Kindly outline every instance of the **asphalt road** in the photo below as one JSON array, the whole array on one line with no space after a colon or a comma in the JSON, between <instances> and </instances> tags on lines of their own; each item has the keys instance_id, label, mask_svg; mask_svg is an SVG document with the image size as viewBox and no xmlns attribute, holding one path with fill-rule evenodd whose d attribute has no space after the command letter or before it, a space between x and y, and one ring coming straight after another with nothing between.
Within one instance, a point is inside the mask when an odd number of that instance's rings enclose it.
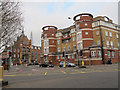
<instances>
[{"instance_id":1,"label":"asphalt road","mask_svg":"<svg viewBox=\"0 0 120 90\"><path fill-rule=\"evenodd\" d=\"M57 67L51 68L41 68L37 66L26 67L22 66L12 67L10 71L9 72L5 71L4 74L4 80L8 80L9 84L9 85L2 88L118 88L118 66L117 64L114 64L110 65L96 65L88 67L85 69L81 69L77 67L73 68L61 68Z\"/></svg>"}]
</instances>

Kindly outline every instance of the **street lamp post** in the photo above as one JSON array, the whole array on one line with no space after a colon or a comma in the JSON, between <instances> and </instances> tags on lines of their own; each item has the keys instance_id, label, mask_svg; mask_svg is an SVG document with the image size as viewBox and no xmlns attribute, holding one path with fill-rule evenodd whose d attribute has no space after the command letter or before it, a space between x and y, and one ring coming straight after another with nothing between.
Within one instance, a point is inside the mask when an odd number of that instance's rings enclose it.
<instances>
[{"instance_id":1,"label":"street lamp post","mask_svg":"<svg viewBox=\"0 0 120 90\"><path fill-rule=\"evenodd\" d=\"M102 32L100 24L100 19L99 21L99 25L100 33L101 45L102 58L103 64L105 64L104 60L104 56L103 43L102 36Z\"/></svg>"}]
</instances>

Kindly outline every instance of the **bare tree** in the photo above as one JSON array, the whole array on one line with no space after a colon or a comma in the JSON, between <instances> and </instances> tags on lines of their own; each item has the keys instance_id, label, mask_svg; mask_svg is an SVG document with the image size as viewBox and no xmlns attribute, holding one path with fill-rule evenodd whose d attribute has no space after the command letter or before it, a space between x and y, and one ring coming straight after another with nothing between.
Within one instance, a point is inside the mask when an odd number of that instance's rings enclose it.
<instances>
[{"instance_id":1,"label":"bare tree","mask_svg":"<svg viewBox=\"0 0 120 90\"><path fill-rule=\"evenodd\" d=\"M1 44L0 48L3 49L1 48L7 45L11 45L19 34L20 34L21 31L19 31L23 29L22 24L22 18L21 16L22 14L20 10L20 2L12 2L9 0L5 1L0 3L0 10L1 8L0 12L1 22L1 27L0 29L1 33L0 31Z\"/></svg>"},{"instance_id":2,"label":"bare tree","mask_svg":"<svg viewBox=\"0 0 120 90\"><path fill-rule=\"evenodd\" d=\"M22 14L20 8L20 4L22 3L18 2L14 2L10 0L7 0L0 2L0 55L1 53L4 49L5 46L11 46L16 39L19 34L20 36L22 29L23 31L23 27L22 23L23 21Z\"/></svg>"}]
</instances>

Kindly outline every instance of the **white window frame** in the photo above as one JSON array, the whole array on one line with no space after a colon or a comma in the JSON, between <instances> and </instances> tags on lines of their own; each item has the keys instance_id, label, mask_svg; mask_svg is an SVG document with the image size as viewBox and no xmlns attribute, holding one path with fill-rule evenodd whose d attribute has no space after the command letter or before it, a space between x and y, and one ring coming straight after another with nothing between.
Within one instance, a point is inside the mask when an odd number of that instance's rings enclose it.
<instances>
[{"instance_id":1,"label":"white window frame","mask_svg":"<svg viewBox=\"0 0 120 90\"><path fill-rule=\"evenodd\" d=\"M16 55L15 53L13 57L14 57L15 59Z\"/></svg>"},{"instance_id":2,"label":"white window frame","mask_svg":"<svg viewBox=\"0 0 120 90\"><path fill-rule=\"evenodd\" d=\"M110 57L110 51L107 51L108 57Z\"/></svg>"},{"instance_id":3,"label":"white window frame","mask_svg":"<svg viewBox=\"0 0 120 90\"><path fill-rule=\"evenodd\" d=\"M100 24L97 22L95 22L94 25L97 26Z\"/></svg>"},{"instance_id":4,"label":"white window frame","mask_svg":"<svg viewBox=\"0 0 120 90\"><path fill-rule=\"evenodd\" d=\"M68 59L70 59L70 55L68 55Z\"/></svg>"},{"instance_id":5,"label":"white window frame","mask_svg":"<svg viewBox=\"0 0 120 90\"><path fill-rule=\"evenodd\" d=\"M98 57L101 58L101 50L98 50Z\"/></svg>"},{"instance_id":6,"label":"white window frame","mask_svg":"<svg viewBox=\"0 0 120 90\"><path fill-rule=\"evenodd\" d=\"M16 49L14 49L14 52L16 52Z\"/></svg>"},{"instance_id":7,"label":"white window frame","mask_svg":"<svg viewBox=\"0 0 120 90\"><path fill-rule=\"evenodd\" d=\"M19 54L16 56L19 57Z\"/></svg>"},{"instance_id":8,"label":"white window frame","mask_svg":"<svg viewBox=\"0 0 120 90\"><path fill-rule=\"evenodd\" d=\"M73 50L76 50L76 46L73 46Z\"/></svg>"},{"instance_id":9,"label":"white window frame","mask_svg":"<svg viewBox=\"0 0 120 90\"><path fill-rule=\"evenodd\" d=\"M54 36L54 34L51 35Z\"/></svg>"},{"instance_id":10,"label":"white window frame","mask_svg":"<svg viewBox=\"0 0 120 90\"><path fill-rule=\"evenodd\" d=\"M75 41L75 37L73 37L73 41Z\"/></svg>"},{"instance_id":11,"label":"white window frame","mask_svg":"<svg viewBox=\"0 0 120 90\"><path fill-rule=\"evenodd\" d=\"M112 37L112 32L109 32L109 36Z\"/></svg>"},{"instance_id":12,"label":"white window frame","mask_svg":"<svg viewBox=\"0 0 120 90\"><path fill-rule=\"evenodd\" d=\"M18 48L17 52L18 50L18 54L20 50Z\"/></svg>"},{"instance_id":13,"label":"white window frame","mask_svg":"<svg viewBox=\"0 0 120 90\"><path fill-rule=\"evenodd\" d=\"M72 59L74 59L74 54L72 54Z\"/></svg>"},{"instance_id":14,"label":"white window frame","mask_svg":"<svg viewBox=\"0 0 120 90\"><path fill-rule=\"evenodd\" d=\"M108 36L108 31L105 31L105 35Z\"/></svg>"},{"instance_id":15,"label":"white window frame","mask_svg":"<svg viewBox=\"0 0 120 90\"><path fill-rule=\"evenodd\" d=\"M64 48L63 48L65 52L66 50L65 46Z\"/></svg>"},{"instance_id":16,"label":"white window frame","mask_svg":"<svg viewBox=\"0 0 120 90\"><path fill-rule=\"evenodd\" d=\"M120 44L118 41L118 46L119 48Z\"/></svg>"},{"instance_id":17,"label":"white window frame","mask_svg":"<svg viewBox=\"0 0 120 90\"><path fill-rule=\"evenodd\" d=\"M60 40L59 41L58 39L57 44L60 44Z\"/></svg>"},{"instance_id":18,"label":"white window frame","mask_svg":"<svg viewBox=\"0 0 120 90\"><path fill-rule=\"evenodd\" d=\"M96 35L99 35L99 31L96 31Z\"/></svg>"},{"instance_id":19,"label":"white window frame","mask_svg":"<svg viewBox=\"0 0 120 90\"><path fill-rule=\"evenodd\" d=\"M119 54L119 58L120 56L120 51L118 52Z\"/></svg>"},{"instance_id":20,"label":"white window frame","mask_svg":"<svg viewBox=\"0 0 120 90\"><path fill-rule=\"evenodd\" d=\"M91 54L92 58L96 58L96 51L91 51Z\"/></svg>"},{"instance_id":21,"label":"white window frame","mask_svg":"<svg viewBox=\"0 0 120 90\"><path fill-rule=\"evenodd\" d=\"M63 59L63 56L61 54L61 59Z\"/></svg>"},{"instance_id":22,"label":"white window frame","mask_svg":"<svg viewBox=\"0 0 120 90\"><path fill-rule=\"evenodd\" d=\"M97 41L97 44L100 45L100 41Z\"/></svg>"},{"instance_id":23,"label":"white window frame","mask_svg":"<svg viewBox=\"0 0 120 90\"><path fill-rule=\"evenodd\" d=\"M85 27L86 26L89 24L85 23Z\"/></svg>"},{"instance_id":24,"label":"white window frame","mask_svg":"<svg viewBox=\"0 0 120 90\"><path fill-rule=\"evenodd\" d=\"M106 41L106 44L108 48L109 46L109 41Z\"/></svg>"},{"instance_id":25,"label":"white window frame","mask_svg":"<svg viewBox=\"0 0 120 90\"><path fill-rule=\"evenodd\" d=\"M68 50L70 50L70 46L68 46Z\"/></svg>"},{"instance_id":26,"label":"white window frame","mask_svg":"<svg viewBox=\"0 0 120 90\"><path fill-rule=\"evenodd\" d=\"M58 48L58 52L60 52L60 48Z\"/></svg>"},{"instance_id":27,"label":"white window frame","mask_svg":"<svg viewBox=\"0 0 120 90\"><path fill-rule=\"evenodd\" d=\"M115 56L115 52L113 50L112 52L112 58L116 57Z\"/></svg>"},{"instance_id":28,"label":"white window frame","mask_svg":"<svg viewBox=\"0 0 120 90\"><path fill-rule=\"evenodd\" d=\"M85 32L85 35L88 35L88 32Z\"/></svg>"},{"instance_id":29,"label":"white window frame","mask_svg":"<svg viewBox=\"0 0 120 90\"><path fill-rule=\"evenodd\" d=\"M113 47L113 41L110 42L112 47Z\"/></svg>"},{"instance_id":30,"label":"white window frame","mask_svg":"<svg viewBox=\"0 0 120 90\"><path fill-rule=\"evenodd\" d=\"M57 56L57 59L59 59L59 56Z\"/></svg>"},{"instance_id":31,"label":"white window frame","mask_svg":"<svg viewBox=\"0 0 120 90\"><path fill-rule=\"evenodd\" d=\"M54 40L52 40L52 43L54 43Z\"/></svg>"},{"instance_id":32,"label":"white window frame","mask_svg":"<svg viewBox=\"0 0 120 90\"><path fill-rule=\"evenodd\" d=\"M116 37L119 38L119 36L120 35L116 34Z\"/></svg>"},{"instance_id":33,"label":"white window frame","mask_svg":"<svg viewBox=\"0 0 120 90\"><path fill-rule=\"evenodd\" d=\"M44 37L47 38L47 34L44 34Z\"/></svg>"}]
</instances>

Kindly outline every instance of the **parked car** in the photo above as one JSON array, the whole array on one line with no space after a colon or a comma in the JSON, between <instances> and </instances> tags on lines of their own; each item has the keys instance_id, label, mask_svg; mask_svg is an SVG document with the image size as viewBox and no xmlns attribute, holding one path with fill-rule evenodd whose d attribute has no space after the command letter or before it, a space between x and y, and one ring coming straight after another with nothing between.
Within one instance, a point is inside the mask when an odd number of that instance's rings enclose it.
<instances>
[{"instance_id":1,"label":"parked car","mask_svg":"<svg viewBox=\"0 0 120 90\"><path fill-rule=\"evenodd\" d=\"M34 65L39 65L39 63L37 62L35 62Z\"/></svg>"},{"instance_id":2,"label":"parked car","mask_svg":"<svg viewBox=\"0 0 120 90\"><path fill-rule=\"evenodd\" d=\"M45 63L43 63L38 65L41 67L54 67L54 65Z\"/></svg>"},{"instance_id":3,"label":"parked car","mask_svg":"<svg viewBox=\"0 0 120 90\"><path fill-rule=\"evenodd\" d=\"M61 61L59 65L59 67L63 67L63 63L65 62L66 67L74 67L77 66L73 63L67 62L68 61L64 62L66 61Z\"/></svg>"},{"instance_id":4,"label":"parked car","mask_svg":"<svg viewBox=\"0 0 120 90\"><path fill-rule=\"evenodd\" d=\"M31 63L28 63L27 66L33 65L32 61Z\"/></svg>"},{"instance_id":5,"label":"parked car","mask_svg":"<svg viewBox=\"0 0 120 90\"><path fill-rule=\"evenodd\" d=\"M49 64L49 67L54 67L54 65L53 64Z\"/></svg>"}]
</instances>

